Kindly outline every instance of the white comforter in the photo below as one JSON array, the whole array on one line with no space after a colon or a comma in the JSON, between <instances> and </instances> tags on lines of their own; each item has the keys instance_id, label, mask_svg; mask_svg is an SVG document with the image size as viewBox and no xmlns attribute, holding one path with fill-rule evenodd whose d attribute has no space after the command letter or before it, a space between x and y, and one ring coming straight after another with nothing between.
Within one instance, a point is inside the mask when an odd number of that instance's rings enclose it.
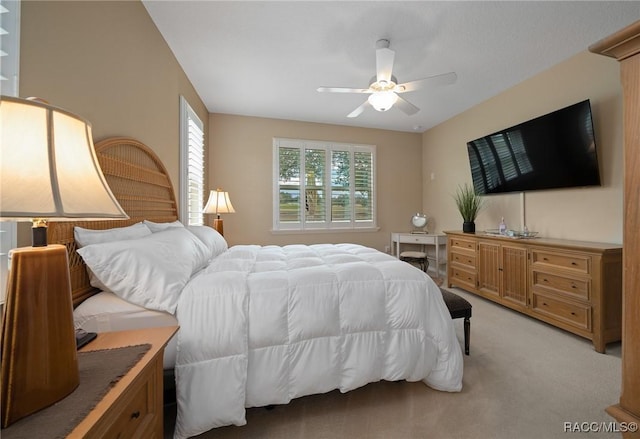
<instances>
[{"instance_id":1,"label":"white comforter","mask_svg":"<svg viewBox=\"0 0 640 439\"><path fill-rule=\"evenodd\" d=\"M421 380L434 389L458 392L462 386L462 356L451 319L437 287L423 272L389 255L354 244L335 245L248 246L236 246L214 259L210 265L192 278L180 295L177 311L180 326L176 367L178 409L175 438L186 438L219 426L245 424L245 407L284 404L297 397L339 389L345 392L379 380Z\"/></svg>"}]
</instances>

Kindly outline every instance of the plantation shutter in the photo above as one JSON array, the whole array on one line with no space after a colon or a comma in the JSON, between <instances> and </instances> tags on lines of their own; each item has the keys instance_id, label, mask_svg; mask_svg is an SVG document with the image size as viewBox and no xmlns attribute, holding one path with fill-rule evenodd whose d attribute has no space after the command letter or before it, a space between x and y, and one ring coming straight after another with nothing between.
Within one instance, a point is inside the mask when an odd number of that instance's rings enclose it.
<instances>
[{"instance_id":1,"label":"plantation shutter","mask_svg":"<svg viewBox=\"0 0 640 439\"><path fill-rule=\"evenodd\" d=\"M181 153L182 158L181 171L181 216L182 222L188 225L203 225L204 189L204 135L203 124L183 97L181 100Z\"/></svg>"},{"instance_id":2,"label":"plantation shutter","mask_svg":"<svg viewBox=\"0 0 640 439\"><path fill-rule=\"evenodd\" d=\"M274 230L366 229L376 227L375 206L375 145L357 145L318 141L274 138Z\"/></svg>"},{"instance_id":3,"label":"plantation shutter","mask_svg":"<svg viewBox=\"0 0 640 439\"><path fill-rule=\"evenodd\" d=\"M373 154L369 152L362 152L356 151L354 154L354 173L355 195L355 221L372 221L373 217Z\"/></svg>"},{"instance_id":4,"label":"plantation shutter","mask_svg":"<svg viewBox=\"0 0 640 439\"><path fill-rule=\"evenodd\" d=\"M18 96L19 49L20 2L13 0L0 0L0 94L10 96Z\"/></svg>"},{"instance_id":5,"label":"plantation shutter","mask_svg":"<svg viewBox=\"0 0 640 439\"><path fill-rule=\"evenodd\" d=\"M20 2L15 0L0 0L0 94L7 96L18 96L19 84L19 68ZM16 222L3 220L0 224L0 304L4 304L5 293L8 275L8 252L17 246L17 229Z\"/></svg>"}]
</instances>

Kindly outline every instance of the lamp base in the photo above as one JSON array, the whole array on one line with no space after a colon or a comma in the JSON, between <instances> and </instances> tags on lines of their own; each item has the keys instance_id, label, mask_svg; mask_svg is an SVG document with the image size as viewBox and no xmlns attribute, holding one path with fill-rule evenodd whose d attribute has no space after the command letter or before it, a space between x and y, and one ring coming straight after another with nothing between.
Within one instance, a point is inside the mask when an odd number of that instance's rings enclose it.
<instances>
[{"instance_id":1,"label":"lamp base","mask_svg":"<svg viewBox=\"0 0 640 439\"><path fill-rule=\"evenodd\" d=\"M9 272L5 308L2 323L1 394L1 418L2 428L14 422L62 399L73 391L79 385L79 378L73 316L73 309L67 251L63 245L50 245L45 247L28 247L15 249L10 252L11 267Z\"/></svg>"},{"instance_id":2,"label":"lamp base","mask_svg":"<svg viewBox=\"0 0 640 439\"><path fill-rule=\"evenodd\" d=\"M223 235L223 220L220 218L215 218L213 224L213 228L221 235Z\"/></svg>"},{"instance_id":3,"label":"lamp base","mask_svg":"<svg viewBox=\"0 0 640 439\"><path fill-rule=\"evenodd\" d=\"M40 247L47 246L47 227L38 226L40 227L32 227L32 247Z\"/></svg>"}]
</instances>

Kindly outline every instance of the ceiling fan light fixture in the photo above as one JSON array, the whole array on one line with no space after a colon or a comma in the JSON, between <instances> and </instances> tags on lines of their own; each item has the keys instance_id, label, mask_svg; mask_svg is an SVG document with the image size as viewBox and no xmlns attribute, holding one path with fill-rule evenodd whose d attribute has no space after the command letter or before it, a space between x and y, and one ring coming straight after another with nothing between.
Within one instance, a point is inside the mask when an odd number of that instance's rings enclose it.
<instances>
[{"instance_id":1,"label":"ceiling fan light fixture","mask_svg":"<svg viewBox=\"0 0 640 439\"><path fill-rule=\"evenodd\" d=\"M397 100L398 98L397 94L392 91L373 92L368 98L369 102L376 111L383 112L389 110Z\"/></svg>"}]
</instances>

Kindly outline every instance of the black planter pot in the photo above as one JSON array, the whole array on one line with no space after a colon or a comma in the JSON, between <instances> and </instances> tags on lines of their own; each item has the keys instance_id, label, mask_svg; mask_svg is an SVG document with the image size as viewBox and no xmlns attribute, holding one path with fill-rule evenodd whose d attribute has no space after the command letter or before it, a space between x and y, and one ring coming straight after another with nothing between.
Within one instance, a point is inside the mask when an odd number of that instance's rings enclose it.
<instances>
[{"instance_id":1,"label":"black planter pot","mask_svg":"<svg viewBox=\"0 0 640 439\"><path fill-rule=\"evenodd\" d=\"M466 233L475 233L475 223L471 221L464 221L463 224L463 232Z\"/></svg>"}]
</instances>

